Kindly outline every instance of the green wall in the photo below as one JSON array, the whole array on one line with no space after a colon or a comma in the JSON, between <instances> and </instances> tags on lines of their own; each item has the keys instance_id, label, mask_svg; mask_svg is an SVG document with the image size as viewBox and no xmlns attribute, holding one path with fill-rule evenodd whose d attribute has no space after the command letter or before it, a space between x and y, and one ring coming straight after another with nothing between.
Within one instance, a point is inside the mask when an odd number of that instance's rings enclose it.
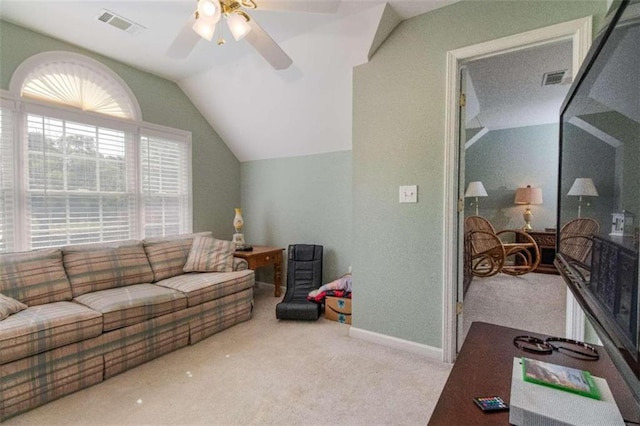
<instances>
[{"instance_id":1,"label":"green wall","mask_svg":"<svg viewBox=\"0 0 640 426\"><path fill-rule=\"evenodd\" d=\"M242 185L241 189L245 239L249 244L278 246L285 248L292 244L318 244L324 246L323 282L329 282L346 273L351 265L352 217L351 168L352 159L351 150L331 153L271 160L250 161L241 163ZM260 271L257 280L273 283L271 274ZM234 230L229 226L230 234Z\"/></svg>"},{"instance_id":2,"label":"green wall","mask_svg":"<svg viewBox=\"0 0 640 426\"><path fill-rule=\"evenodd\" d=\"M465 188L470 181L481 181L489 196L479 198L479 214L489 219L496 229L519 229L525 224L522 215L525 207L514 205L515 189L528 185L541 188L543 196L543 204L530 206L533 216L531 223L535 231L556 227L558 158L559 152L558 140L559 130L558 123L490 131L465 150ZM465 216L475 214L475 199L467 199L465 203Z\"/></svg>"},{"instance_id":3,"label":"green wall","mask_svg":"<svg viewBox=\"0 0 640 426\"><path fill-rule=\"evenodd\" d=\"M353 326L435 347L441 347L443 322L444 253L445 177L445 151L444 142L446 52L455 49L589 15L595 15L594 28L598 29L605 13L606 1L463 1L408 20L399 25L368 63L354 69L353 106L353 204L354 220L353 261L354 283ZM398 185L419 185L419 202L415 204L398 204Z\"/></svg>"},{"instance_id":4,"label":"green wall","mask_svg":"<svg viewBox=\"0 0 640 426\"><path fill-rule=\"evenodd\" d=\"M4 21L0 21L0 88L8 90L11 77L15 69L26 59L38 53L57 50L73 52L85 55L101 62L120 76L128 85L135 95L140 105L144 121L185 130L192 131L193 181L193 231L212 230L216 236L226 236L234 215L233 208L240 203L240 165L237 159L186 96L175 83L72 45L23 28Z\"/></svg>"}]
</instances>

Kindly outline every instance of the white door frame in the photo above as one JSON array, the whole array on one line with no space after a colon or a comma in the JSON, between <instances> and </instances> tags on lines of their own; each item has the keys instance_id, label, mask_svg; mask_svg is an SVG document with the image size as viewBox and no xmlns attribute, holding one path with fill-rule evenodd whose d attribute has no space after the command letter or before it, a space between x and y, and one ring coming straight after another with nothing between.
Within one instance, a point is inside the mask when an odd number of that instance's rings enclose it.
<instances>
[{"instance_id":1,"label":"white door frame","mask_svg":"<svg viewBox=\"0 0 640 426\"><path fill-rule=\"evenodd\" d=\"M572 40L572 64L574 78L592 43L592 16L586 17L494 40L454 50L447 52L446 77L446 85L445 146L446 154L444 190L445 194L444 249L443 330L442 337L443 361L450 363L454 361L457 353L456 342L456 309L458 282L461 278L458 272L458 260L459 236L457 232L458 184L457 180L458 154L457 126L458 122L459 84L458 77L461 64L472 60L489 57L557 41ZM567 336L581 339L584 333L584 317L577 304L567 291Z\"/></svg>"}]
</instances>

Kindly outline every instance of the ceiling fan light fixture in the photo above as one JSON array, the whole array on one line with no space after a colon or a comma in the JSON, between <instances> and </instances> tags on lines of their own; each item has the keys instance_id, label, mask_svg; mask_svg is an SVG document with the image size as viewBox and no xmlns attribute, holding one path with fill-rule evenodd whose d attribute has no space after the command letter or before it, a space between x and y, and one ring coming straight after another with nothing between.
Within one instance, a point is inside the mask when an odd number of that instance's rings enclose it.
<instances>
[{"instance_id":1,"label":"ceiling fan light fixture","mask_svg":"<svg viewBox=\"0 0 640 426\"><path fill-rule=\"evenodd\" d=\"M197 9L200 16L203 17L213 18L216 23L220 18L221 14L221 8L220 4L218 0L199 0L197 5Z\"/></svg>"},{"instance_id":2,"label":"ceiling fan light fixture","mask_svg":"<svg viewBox=\"0 0 640 426\"><path fill-rule=\"evenodd\" d=\"M251 28L248 23L249 19L248 15L244 13L239 13L231 13L227 15L227 23L231 33L236 41L238 41L242 39L250 32Z\"/></svg>"},{"instance_id":3,"label":"ceiling fan light fixture","mask_svg":"<svg viewBox=\"0 0 640 426\"><path fill-rule=\"evenodd\" d=\"M196 21L192 27L195 32L203 38L209 41L211 41L213 37L215 30L216 21L210 18L207 18L201 15Z\"/></svg>"}]
</instances>

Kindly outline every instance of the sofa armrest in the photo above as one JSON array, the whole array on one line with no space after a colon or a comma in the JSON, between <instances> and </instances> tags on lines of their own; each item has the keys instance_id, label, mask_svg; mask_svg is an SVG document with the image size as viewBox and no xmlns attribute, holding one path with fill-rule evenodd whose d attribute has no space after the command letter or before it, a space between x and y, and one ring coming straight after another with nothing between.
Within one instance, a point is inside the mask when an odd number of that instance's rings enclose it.
<instances>
[{"instance_id":1,"label":"sofa armrest","mask_svg":"<svg viewBox=\"0 0 640 426\"><path fill-rule=\"evenodd\" d=\"M238 271L247 270L248 268L248 263L245 259L237 257L233 257L233 269L234 271Z\"/></svg>"}]
</instances>

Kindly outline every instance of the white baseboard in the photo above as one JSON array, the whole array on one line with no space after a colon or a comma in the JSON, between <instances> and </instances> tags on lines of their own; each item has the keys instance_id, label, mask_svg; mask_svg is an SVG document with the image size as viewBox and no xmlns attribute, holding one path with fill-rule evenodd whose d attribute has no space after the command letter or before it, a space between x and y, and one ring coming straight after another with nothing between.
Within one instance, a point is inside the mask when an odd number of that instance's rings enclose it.
<instances>
[{"instance_id":1,"label":"white baseboard","mask_svg":"<svg viewBox=\"0 0 640 426\"><path fill-rule=\"evenodd\" d=\"M361 329L353 327L350 327L349 334L350 337L367 341L373 343L416 354L431 359L442 361L443 357L443 351L441 348L437 348L422 344L382 334Z\"/></svg>"}]
</instances>

